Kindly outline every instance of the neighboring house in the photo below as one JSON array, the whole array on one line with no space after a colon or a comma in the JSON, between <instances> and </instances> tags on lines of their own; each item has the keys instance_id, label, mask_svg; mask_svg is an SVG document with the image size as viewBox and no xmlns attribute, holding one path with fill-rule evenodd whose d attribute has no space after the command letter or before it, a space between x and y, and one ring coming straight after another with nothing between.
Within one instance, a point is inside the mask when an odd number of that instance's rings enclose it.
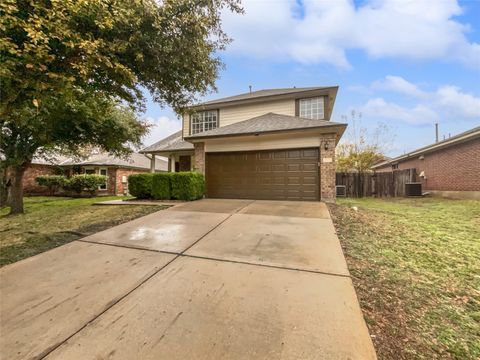
<instances>
[{"instance_id":1,"label":"neighboring house","mask_svg":"<svg viewBox=\"0 0 480 360\"><path fill-rule=\"evenodd\" d=\"M393 170L401 170L415 168L417 176L422 183L423 190L446 197L475 198L480 199L480 126L470 130L436 143L410 152L406 154L375 165L371 169L377 172L389 172Z\"/></svg>"},{"instance_id":2,"label":"neighboring house","mask_svg":"<svg viewBox=\"0 0 480 360\"><path fill-rule=\"evenodd\" d=\"M22 181L23 185L23 190L25 194L34 195L47 195L49 190L44 187L38 185L35 180L37 176L50 175L60 174L64 171L58 164L68 159L65 157L58 156L53 159L48 160L41 157L36 157L32 160L31 164L27 167L24 173Z\"/></svg>"},{"instance_id":3,"label":"neighboring house","mask_svg":"<svg viewBox=\"0 0 480 360\"><path fill-rule=\"evenodd\" d=\"M206 175L206 196L212 198L227 198L332 201L335 199L335 148L347 125L330 121L338 87L328 87L295 88L262 90L206 102L192 107L182 116L183 122L182 130L140 151L150 154L154 163L156 154L169 158L169 171L179 171L194 170Z\"/></svg>"},{"instance_id":4,"label":"neighboring house","mask_svg":"<svg viewBox=\"0 0 480 360\"><path fill-rule=\"evenodd\" d=\"M95 174L107 176L108 180L104 186L99 187L98 195L122 195L128 193L128 186L127 179L129 175L134 174L151 171L151 160L149 156L138 153L133 153L126 159L116 157L103 153L97 153L90 156L86 159L82 160L62 157L56 157L55 160L46 160L39 158L34 159L31 166L28 167L24 176L24 191L28 194L37 194L46 193L46 189L37 185L34 179L40 175L47 175L63 173L68 175L79 174ZM156 159L155 168L155 172L167 171L167 162L163 159Z\"/></svg>"}]
</instances>

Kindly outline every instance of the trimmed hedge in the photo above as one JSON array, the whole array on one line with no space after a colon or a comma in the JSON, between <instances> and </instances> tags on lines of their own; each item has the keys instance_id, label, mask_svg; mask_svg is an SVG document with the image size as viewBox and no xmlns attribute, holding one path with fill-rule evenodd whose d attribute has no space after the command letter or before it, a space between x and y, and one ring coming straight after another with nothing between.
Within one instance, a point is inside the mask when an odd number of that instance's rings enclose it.
<instances>
[{"instance_id":1,"label":"trimmed hedge","mask_svg":"<svg viewBox=\"0 0 480 360\"><path fill-rule=\"evenodd\" d=\"M61 186L64 190L78 194L81 194L84 190L92 195L98 190L98 187L105 184L107 180L106 176L91 174L80 174L69 177L61 175L51 175L39 176L35 178L36 181L39 185L48 187L52 196Z\"/></svg>"},{"instance_id":2,"label":"trimmed hedge","mask_svg":"<svg viewBox=\"0 0 480 360\"><path fill-rule=\"evenodd\" d=\"M67 180L65 176L59 175L42 175L44 176L39 176L35 178L35 182L36 181L38 185L47 187L50 193L50 195L52 195L61 187L65 184Z\"/></svg>"},{"instance_id":3,"label":"trimmed hedge","mask_svg":"<svg viewBox=\"0 0 480 360\"><path fill-rule=\"evenodd\" d=\"M205 190L205 183L203 174L193 172L180 172L176 173L163 173L135 174L128 177L129 190L130 194L140 199L147 199L151 198L159 200L177 199L180 200L195 200L203 197Z\"/></svg>"},{"instance_id":4,"label":"trimmed hedge","mask_svg":"<svg viewBox=\"0 0 480 360\"><path fill-rule=\"evenodd\" d=\"M66 177L61 175L42 175L44 176L39 176L35 178L35 181L41 186L45 186L51 188L49 187L61 186L65 183L66 179Z\"/></svg>"},{"instance_id":5,"label":"trimmed hedge","mask_svg":"<svg viewBox=\"0 0 480 360\"><path fill-rule=\"evenodd\" d=\"M142 199L147 199L152 198L152 185L153 173L145 173L143 174L136 174L128 176L128 187L129 193L137 198Z\"/></svg>"},{"instance_id":6,"label":"trimmed hedge","mask_svg":"<svg viewBox=\"0 0 480 360\"><path fill-rule=\"evenodd\" d=\"M78 175L74 175L69 178L67 178L63 184L63 188L66 190L76 192L74 193L80 194L84 191L88 192L93 196L100 186L105 184L107 180L107 177L102 175L88 174L80 174Z\"/></svg>"},{"instance_id":7,"label":"trimmed hedge","mask_svg":"<svg viewBox=\"0 0 480 360\"><path fill-rule=\"evenodd\" d=\"M152 189L151 193L153 199L160 200L164 200L171 199L171 181L172 173L157 173L153 174L152 183Z\"/></svg>"},{"instance_id":8,"label":"trimmed hedge","mask_svg":"<svg viewBox=\"0 0 480 360\"><path fill-rule=\"evenodd\" d=\"M194 172L181 172L177 173L173 173L171 180L171 192L172 198L182 200L196 200L202 198L204 194L205 190L205 186L204 177L202 174Z\"/></svg>"}]
</instances>

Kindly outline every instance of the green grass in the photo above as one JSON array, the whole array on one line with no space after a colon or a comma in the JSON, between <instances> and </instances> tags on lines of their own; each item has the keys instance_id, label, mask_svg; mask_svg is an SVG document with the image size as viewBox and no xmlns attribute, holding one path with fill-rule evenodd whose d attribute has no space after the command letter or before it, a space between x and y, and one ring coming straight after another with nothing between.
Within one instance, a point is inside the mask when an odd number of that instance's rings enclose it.
<instances>
[{"instance_id":1,"label":"green grass","mask_svg":"<svg viewBox=\"0 0 480 360\"><path fill-rule=\"evenodd\" d=\"M362 199L342 199L330 208L347 260L365 317L374 341L380 359L480 359L480 202L476 201L437 199L397 199L389 200L366 198Z\"/></svg>"},{"instance_id":2,"label":"green grass","mask_svg":"<svg viewBox=\"0 0 480 360\"><path fill-rule=\"evenodd\" d=\"M25 214L19 215L7 215L8 209L0 209L0 266L8 264L34 255L77 239L147 214L164 209L159 206L126 205L94 206L94 203L105 200L122 199L122 197L115 197L87 198L37 197L25 197Z\"/></svg>"}]
</instances>

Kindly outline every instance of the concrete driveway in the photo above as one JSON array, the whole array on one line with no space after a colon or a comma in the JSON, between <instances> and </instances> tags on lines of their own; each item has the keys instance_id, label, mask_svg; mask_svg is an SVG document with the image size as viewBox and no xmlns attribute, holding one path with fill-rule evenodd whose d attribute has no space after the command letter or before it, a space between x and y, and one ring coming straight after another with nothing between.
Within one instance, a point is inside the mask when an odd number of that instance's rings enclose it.
<instances>
[{"instance_id":1,"label":"concrete driveway","mask_svg":"<svg viewBox=\"0 0 480 360\"><path fill-rule=\"evenodd\" d=\"M2 359L218 359L376 359L375 352L359 306L338 239L325 205L321 203L208 199L179 205L132 221L0 269L1 315L0 350Z\"/></svg>"}]
</instances>

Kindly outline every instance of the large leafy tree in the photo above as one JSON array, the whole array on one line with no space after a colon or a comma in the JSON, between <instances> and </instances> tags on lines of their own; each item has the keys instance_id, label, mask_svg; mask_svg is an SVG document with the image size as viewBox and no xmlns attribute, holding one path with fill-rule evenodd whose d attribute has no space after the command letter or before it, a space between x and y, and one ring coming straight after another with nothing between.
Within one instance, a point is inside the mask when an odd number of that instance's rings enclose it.
<instances>
[{"instance_id":1,"label":"large leafy tree","mask_svg":"<svg viewBox=\"0 0 480 360\"><path fill-rule=\"evenodd\" d=\"M240 13L239 0L73 0L3 0L0 4L0 47L1 55L0 78L1 95L0 114L0 149L2 174L11 173L11 213L23 212L21 181L24 170L38 151L66 151L75 153L84 145L95 145L109 152L121 154L128 152L132 145L138 144L147 127L135 116L135 112L142 111L145 100L141 90L148 90L155 101L179 111L195 100L195 96L213 90L221 63L216 53L225 47L229 40L221 28L220 14L223 8Z\"/></svg>"}]
</instances>

